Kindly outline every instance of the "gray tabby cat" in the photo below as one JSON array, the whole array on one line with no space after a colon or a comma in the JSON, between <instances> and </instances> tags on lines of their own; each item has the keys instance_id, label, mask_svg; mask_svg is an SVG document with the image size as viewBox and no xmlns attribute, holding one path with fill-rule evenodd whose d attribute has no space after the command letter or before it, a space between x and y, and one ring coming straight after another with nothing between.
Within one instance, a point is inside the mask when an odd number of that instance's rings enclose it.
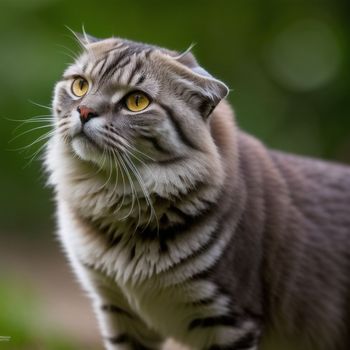
<instances>
[{"instance_id":1,"label":"gray tabby cat","mask_svg":"<svg viewBox=\"0 0 350 350\"><path fill-rule=\"evenodd\" d=\"M260 142L237 129L231 109L224 99L228 92L227 87L200 67L190 52L178 53L157 47L120 39L94 40L87 38L82 43L84 52L66 71L55 89L53 105L55 129L46 153L46 164L56 196L59 236L70 261L81 283L91 296L103 337L106 349L159 349L166 338L171 337L193 349L208 350L257 350L275 344L274 349L306 349L349 350L350 343L350 167L269 151Z\"/></svg>"}]
</instances>

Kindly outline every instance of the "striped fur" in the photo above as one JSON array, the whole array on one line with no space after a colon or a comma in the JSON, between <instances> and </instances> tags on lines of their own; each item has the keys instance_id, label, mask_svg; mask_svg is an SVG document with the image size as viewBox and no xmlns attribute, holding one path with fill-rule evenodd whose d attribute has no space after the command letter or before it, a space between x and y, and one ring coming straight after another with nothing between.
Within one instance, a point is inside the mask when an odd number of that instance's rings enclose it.
<instances>
[{"instance_id":1,"label":"striped fur","mask_svg":"<svg viewBox=\"0 0 350 350\"><path fill-rule=\"evenodd\" d=\"M84 51L78 60L66 70L61 81L56 85L53 105L55 113L55 132L48 146L46 164L56 196L60 238L70 261L84 288L90 293L99 322L106 349L159 349L167 338L171 337L194 349L217 350L257 350L263 328L275 330L274 316L283 312L283 301L277 301L274 292L285 293L289 282L281 277L274 279L271 274L282 276L290 265L278 254L280 233L305 232L302 222L288 216L295 204L290 195L290 189L280 156L271 154L259 143L236 129L230 108L223 99L228 91L225 85L202 69L190 53L180 54L153 46L113 38L89 43L83 41ZM125 109L123 97L133 90L141 90L151 98L151 104L142 112L133 113ZM70 82L78 76L83 76L90 84L88 93L80 100L70 93ZM81 104L91 107L99 115L82 126L77 108ZM325 330L323 338L329 349L346 349L330 347L334 338L333 328L325 325L326 320L321 317L314 322ZM292 312L290 318L281 322L287 331L299 337L296 312ZM318 344L311 327L302 332L304 341ZM344 181L350 170L327 165ZM343 190L343 197L337 192L337 200L345 203L350 197ZM342 216L339 220L343 226L350 220ZM279 213L277 220L271 216L271 209ZM340 322L335 314L330 317L339 326ZM309 169L308 160L299 169ZM270 259L266 255L266 244L272 244L268 248ZM266 295L268 285L275 289Z\"/></svg>"}]
</instances>

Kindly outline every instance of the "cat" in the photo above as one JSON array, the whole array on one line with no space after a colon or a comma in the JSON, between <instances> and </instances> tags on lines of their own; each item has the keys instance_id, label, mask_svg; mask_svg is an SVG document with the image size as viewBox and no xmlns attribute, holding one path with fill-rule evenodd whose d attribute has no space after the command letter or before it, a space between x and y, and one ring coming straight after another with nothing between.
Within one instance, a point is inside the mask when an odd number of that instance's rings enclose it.
<instances>
[{"instance_id":1,"label":"cat","mask_svg":"<svg viewBox=\"0 0 350 350\"><path fill-rule=\"evenodd\" d=\"M166 339L171 338L192 349L207 350L237 350L278 349L347 350L350 345L350 167L269 150L260 141L238 129L231 107L225 99L229 91L228 87L201 67L190 50L183 53L118 38L98 39L86 36L79 39L83 49L81 55L65 72L55 88L53 101L54 133L47 146L44 163L54 190L57 207L58 235L74 271L91 298L106 349L160 349Z\"/></svg>"}]
</instances>

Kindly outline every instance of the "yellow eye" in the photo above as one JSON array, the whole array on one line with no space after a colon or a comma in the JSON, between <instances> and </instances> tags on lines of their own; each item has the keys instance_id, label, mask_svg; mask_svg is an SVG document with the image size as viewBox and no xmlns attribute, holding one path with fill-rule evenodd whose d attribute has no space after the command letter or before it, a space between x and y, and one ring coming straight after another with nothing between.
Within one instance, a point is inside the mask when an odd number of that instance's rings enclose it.
<instances>
[{"instance_id":1,"label":"yellow eye","mask_svg":"<svg viewBox=\"0 0 350 350\"><path fill-rule=\"evenodd\" d=\"M150 102L149 98L146 95L141 92L135 92L129 95L128 95L125 101L126 106L130 111L134 112L138 112L143 110L149 106Z\"/></svg>"},{"instance_id":2,"label":"yellow eye","mask_svg":"<svg viewBox=\"0 0 350 350\"><path fill-rule=\"evenodd\" d=\"M80 77L77 78L73 80L75 81L72 82L71 89L72 92L75 96L80 97L84 96L87 92L89 87L89 83L84 78Z\"/></svg>"}]
</instances>

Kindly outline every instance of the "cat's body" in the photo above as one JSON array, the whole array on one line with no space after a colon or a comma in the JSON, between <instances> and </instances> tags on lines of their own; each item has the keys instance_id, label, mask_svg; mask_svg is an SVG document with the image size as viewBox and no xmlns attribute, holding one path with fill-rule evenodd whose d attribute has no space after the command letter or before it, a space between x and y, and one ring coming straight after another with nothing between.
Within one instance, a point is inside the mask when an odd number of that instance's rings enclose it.
<instances>
[{"instance_id":1,"label":"cat's body","mask_svg":"<svg viewBox=\"0 0 350 350\"><path fill-rule=\"evenodd\" d=\"M262 348L260 344L279 341L310 349L345 350L350 347L350 276L350 168L269 151L258 141L236 129L230 108L225 101L219 102L227 92L225 86L200 68L190 54L177 56L169 51L117 39L88 44L86 54L66 72L64 80L57 85L54 106L57 130L49 145L46 161L56 193L60 238L74 268L85 289L91 293L107 349L157 349L165 339L171 337L195 349L253 350ZM126 109L124 97L136 89L151 95L151 103L140 112L132 113ZM69 93L69 86L81 75L91 84L85 92L82 80L77 86L85 94L78 98ZM280 349L287 349L286 345L278 345ZM111 83L116 74L118 81Z\"/></svg>"}]
</instances>

